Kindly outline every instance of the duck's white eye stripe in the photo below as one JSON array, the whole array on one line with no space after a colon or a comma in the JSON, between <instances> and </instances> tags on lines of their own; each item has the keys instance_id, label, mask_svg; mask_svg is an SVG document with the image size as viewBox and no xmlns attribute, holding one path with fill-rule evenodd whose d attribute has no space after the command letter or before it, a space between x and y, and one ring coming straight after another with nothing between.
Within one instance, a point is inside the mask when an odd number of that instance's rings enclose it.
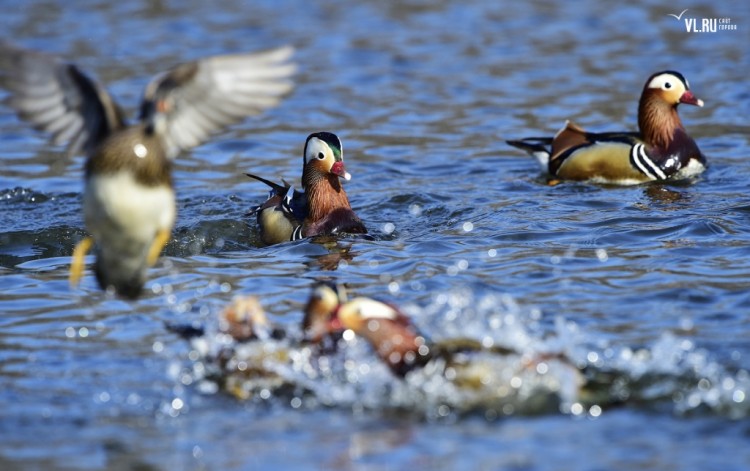
<instances>
[{"instance_id":1,"label":"duck's white eye stripe","mask_svg":"<svg viewBox=\"0 0 750 471\"><path fill-rule=\"evenodd\" d=\"M648 88L661 89L672 89L678 84L682 82L680 79L672 74L660 74L652 79L648 84ZM686 80L685 82L685 88L690 88Z\"/></svg>"},{"instance_id":2,"label":"duck's white eye stripe","mask_svg":"<svg viewBox=\"0 0 750 471\"><path fill-rule=\"evenodd\" d=\"M323 141L317 138L313 138L308 142L305 157L305 161L306 163L313 159L318 159L323 160L330 151L329 146Z\"/></svg>"},{"instance_id":3,"label":"duck's white eye stripe","mask_svg":"<svg viewBox=\"0 0 750 471\"><path fill-rule=\"evenodd\" d=\"M356 306L361 317L365 319L375 319L380 318L393 319L397 319L397 312L391 307L381 302L366 298L359 298L352 301Z\"/></svg>"}]
</instances>

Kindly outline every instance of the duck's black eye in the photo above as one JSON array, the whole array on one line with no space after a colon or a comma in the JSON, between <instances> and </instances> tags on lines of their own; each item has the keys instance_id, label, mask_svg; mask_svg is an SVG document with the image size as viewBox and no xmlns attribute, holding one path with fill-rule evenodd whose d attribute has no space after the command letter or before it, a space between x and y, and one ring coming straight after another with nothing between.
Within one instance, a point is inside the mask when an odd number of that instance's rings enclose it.
<instances>
[{"instance_id":1,"label":"duck's black eye","mask_svg":"<svg viewBox=\"0 0 750 471\"><path fill-rule=\"evenodd\" d=\"M670 89L672 86L673 85L669 82L667 82L664 84L664 88L666 89Z\"/></svg>"},{"instance_id":2,"label":"duck's black eye","mask_svg":"<svg viewBox=\"0 0 750 471\"><path fill-rule=\"evenodd\" d=\"M324 160L325 156L323 152L319 152L317 156L318 159L323 160Z\"/></svg>"}]
</instances>

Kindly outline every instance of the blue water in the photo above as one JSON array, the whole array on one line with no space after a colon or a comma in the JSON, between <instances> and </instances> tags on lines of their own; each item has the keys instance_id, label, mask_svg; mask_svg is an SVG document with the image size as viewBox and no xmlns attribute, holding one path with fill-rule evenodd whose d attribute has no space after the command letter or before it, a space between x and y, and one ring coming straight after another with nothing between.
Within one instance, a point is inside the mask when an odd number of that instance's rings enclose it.
<instances>
[{"instance_id":1,"label":"blue water","mask_svg":"<svg viewBox=\"0 0 750 471\"><path fill-rule=\"evenodd\" d=\"M102 294L90 272L76 291L67 286L71 248L84 234L80 207L83 157L68 158L2 105L0 116L0 469L521 469L525 470L750 469L750 195L750 88L750 5L736 2L579 2L574 6L553 2L288 2L49 2L39 0L2 8L2 35L27 47L61 55L98 77L133 115L147 80L172 64L209 55L293 44L300 69L294 93L272 111L248 120L180 158L175 171L179 217L165 256L150 272L145 296L131 303ZM167 329L169 323L211 324L234 295L258 295L273 321L294 332L312 283L319 280L344 281L352 293L386 300L404 307L429 336L485 338L529 352L556 351L603 370L611 370L634 391L624 404L588 410L571 407L522 413L518 409L463 411L460 397L426 390L393 378L363 342L348 342L331 364L334 375L312 382L311 396L235 399L202 375L210 363L194 345ZM663 68L681 71L706 107L680 107L681 119L710 161L709 171L692 183L614 188L574 182L548 187L533 160L504 144L505 139L554 133L568 119L598 131L634 130L638 95L648 75ZM298 179L304 138L318 129L339 133L352 180L346 184L351 203L374 237L260 247L255 223L242 215L267 192L244 176L247 171L272 178ZM672 16L687 7L690 18L730 18L738 30L691 34ZM341 365L356 365L357 378L339 376Z\"/></svg>"}]
</instances>

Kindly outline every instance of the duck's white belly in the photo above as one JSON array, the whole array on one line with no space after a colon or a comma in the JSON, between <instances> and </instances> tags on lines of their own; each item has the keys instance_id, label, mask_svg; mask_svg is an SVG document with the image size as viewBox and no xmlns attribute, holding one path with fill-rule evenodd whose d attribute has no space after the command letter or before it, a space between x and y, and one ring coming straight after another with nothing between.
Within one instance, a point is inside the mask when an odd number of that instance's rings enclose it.
<instances>
[{"instance_id":1,"label":"duck's white belly","mask_svg":"<svg viewBox=\"0 0 750 471\"><path fill-rule=\"evenodd\" d=\"M168 186L149 187L137 183L130 172L125 171L110 175L96 175L89 179L86 185L83 204L86 227L100 247L108 245L108 242L120 241L121 244L150 246L159 230L171 230L174 224L176 213L174 191Z\"/></svg>"}]
</instances>

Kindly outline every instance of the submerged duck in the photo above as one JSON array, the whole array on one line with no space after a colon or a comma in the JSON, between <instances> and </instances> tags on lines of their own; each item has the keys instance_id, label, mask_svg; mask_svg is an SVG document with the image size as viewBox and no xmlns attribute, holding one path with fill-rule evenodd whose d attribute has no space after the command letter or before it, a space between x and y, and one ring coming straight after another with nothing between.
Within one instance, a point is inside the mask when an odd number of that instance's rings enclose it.
<instances>
[{"instance_id":1,"label":"submerged duck","mask_svg":"<svg viewBox=\"0 0 750 471\"><path fill-rule=\"evenodd\" d=\"M271 325L259 300L254 296L236 296L232 301L219 315L219 333L229 336L230 341L222 344L214 359L206 358L218 369L212 372L211 378L218 383L222 389L242 400L251 399L259 394L268 395L273 392L278 392L283 389L294 389L294 386L274 369L274 365L284 365L290 361L290 353L285 331Z\"/></svg>"},{"instance_id":2,"label":"submerged duck","mask_svg":"<svg viewBox=\"0 0 750 471\"><path fill-rule=\"evenodd\" d=\"M362 234L368 233L365 226L352 209L340 179L350 180L351 175L346 171L343 160L343 148L340 140L335 134L328 132L316 132L308 136L303 150L303 170L301 182L304 192L298 192L289 183L277 184L252 174L246 175L268 185L271 189L269 197L264 203L252 209L248 214L256 215L262 242L268 245L322 235L329 235L341 233Z\"/></svg>"},{"instance_id":3,"label":"submerged duck","mask_svg":"<svg viewBox=\"0 0 750 471\"><path fill-rule=\"evenodd\" d=\"M294 50L288 47L257 53L217 56L181 64L155 77L146 87L137 123L128 125L122 110L105 88L82 72L77 66L39 52L22 49L0 40L0 85L11 93L8 102L22 118L38 129L52 134L51 141L55 146L67 143L68 154L86 154L83 206L85 225L90 234L75 246L70 273L71 286L75 286L82 277L86 252L95 246L96 259L94 270L100 286L128 298L137 298L145 281L147 269L156 262L171 233L176 217L172 164L178 154L203 142L212 134L247 117L274 106L293 88L290 79L296 68L289 60Z\"/></svg>"},{"instance_id":4,"label":"submerged duck","mask_svg":"<svg viewBox=\"0 0 750 471\"><path fill-rule=\"evenodd\" d=\"M706 160L697 145L684 128L677 112L678 105L682 103L703 107L703 101L695 97L683 75L673 70L654 73L646 82L639 102L638 117L639 132L624 132L590 133L569 121L554 137L532 138L506 141L511 145L522 149L534 156L551 176L565 180L588 180L604 183L627 185L653 181L686 179L702 173L706 167Z\"/></svg>"}]
</instances>

